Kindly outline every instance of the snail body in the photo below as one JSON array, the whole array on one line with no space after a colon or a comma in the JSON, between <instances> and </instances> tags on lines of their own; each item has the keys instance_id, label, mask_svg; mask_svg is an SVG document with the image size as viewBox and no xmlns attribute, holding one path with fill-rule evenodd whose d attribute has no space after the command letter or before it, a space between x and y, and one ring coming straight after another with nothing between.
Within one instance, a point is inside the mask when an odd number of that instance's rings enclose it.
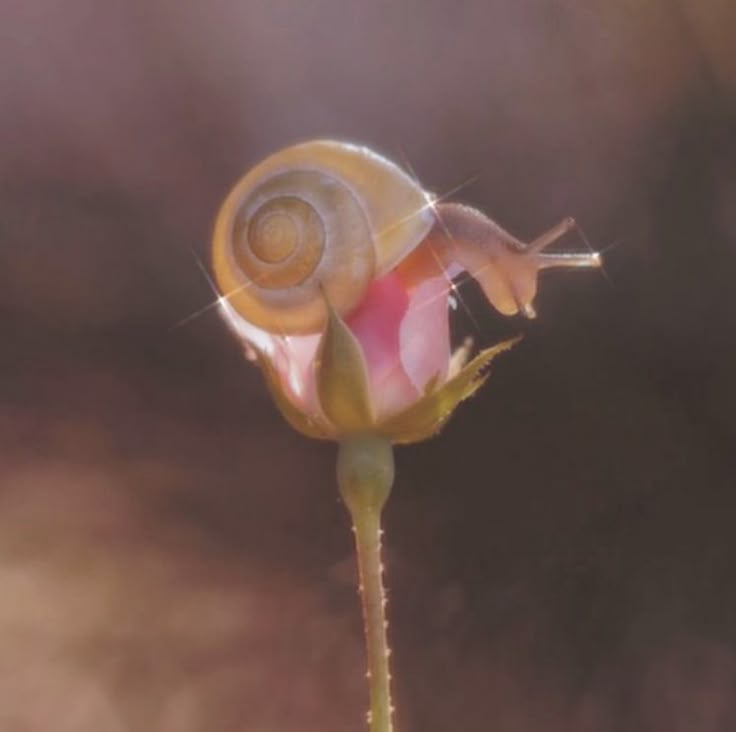
<instances>
[{"instance_id":1,"label":"snail body","mask_svg":"<svg viewBox=\"0 0 736 732\"><path fill-rule=\"evenodd\" d=\"M319 140L294 145L273 154L247 173L230 192L217 215L213 239L213 265L216 283L233 308L252 324L272 332L288 334L318 333L326 320L326 299L342 316L350 312L361 301L372 280L391 270L421 243L435 223L426 194L416 182L393 163L366 148L342 142Z\"/></svg>"}]
</instances>

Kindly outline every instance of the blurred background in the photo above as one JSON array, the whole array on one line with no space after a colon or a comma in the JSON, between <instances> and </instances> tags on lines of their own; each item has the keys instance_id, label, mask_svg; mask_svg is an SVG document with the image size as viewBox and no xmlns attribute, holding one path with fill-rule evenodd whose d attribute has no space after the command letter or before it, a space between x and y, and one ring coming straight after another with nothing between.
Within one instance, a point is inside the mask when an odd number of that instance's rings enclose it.
<instances>
[{"instance_id":1,"label":"blurred background","mask_svg":"<svg viewBox=\"0 0 736 732\"><path fill-rule=\"evenodd\" d=\"M481 346L520 331L525 341L497 363L487 388L461 409L439 440L398 451L398 481L385 518L399 732L638 732L718 732L736 729L736 540L733 530L736 420L736 50L736 6L728 0L568 1L403 0L399 2L126 0L5 2L0 25L0 681L0 731L337 732L362 729L367 706L360 617L353 579L351 533L334 484L334 447L305 440L283 424L255 371L212 311L176 326L213 299L193 254L206 261L213 214L230 185L262 156L297 140L323 135L360 141L413 168L427 188L441 193L465 184L455 198L479 206L516 235L529 240L568 214L576 217L592 246L606 252L606 273L552 273L542 282L537 322L502 321L485 309L472 286L463 291L474 312L473 334Z\"/></svg>"}]
</instances>

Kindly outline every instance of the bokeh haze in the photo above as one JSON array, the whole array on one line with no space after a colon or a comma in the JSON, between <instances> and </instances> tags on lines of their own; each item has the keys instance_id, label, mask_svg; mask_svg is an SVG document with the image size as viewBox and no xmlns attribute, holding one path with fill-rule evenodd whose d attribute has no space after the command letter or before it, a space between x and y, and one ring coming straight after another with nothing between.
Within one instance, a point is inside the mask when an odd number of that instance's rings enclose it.
<instances>
[{"instance_id":1,"label":"bokeh haze","mask_svg":"<svg viewBox=\"0 0 736 732\"><path fill-rule=\"evenodd\" d=\"M463 290L476 322L453 316L482 345L521 331L525 341L499 362L485 391L459 410L442 438L398 453L398 480L387 513L387 564L400 732L727 732L736 728L736 451L736 102L736 6L728 0L498 0L317 1L9 0L1 10L0 35L0 659L0 729L4 732L201 732L340 732L361 729L366 707L361 627L354 586L349 525L334 484L334 448L292 434L271 405L260 378L211 310L176 328L213 299L195 257L206 262L212 217L229 186L254 162L288 143L320 135L361 141L410 166L428 188L477 205L518 236L530 239L566 215L575 216L593 247L606 250L606 273L557 273L543 279L536 322L504 321L487 311L473 286Z\"/></svg>"}]
</instances>

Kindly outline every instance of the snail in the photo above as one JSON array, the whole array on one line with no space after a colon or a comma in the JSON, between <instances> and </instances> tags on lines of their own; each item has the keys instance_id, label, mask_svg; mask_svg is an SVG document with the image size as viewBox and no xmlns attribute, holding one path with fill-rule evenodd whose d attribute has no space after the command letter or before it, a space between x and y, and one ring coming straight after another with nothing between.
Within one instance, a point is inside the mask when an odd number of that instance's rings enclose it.
<instances>
[{"instance_id":1,"label":"snail","mask_svg":"<svg viewBox=\"0 0 736 732\"><path fill-rule=\"evenodd\" d=\"M228 194L216 218L213 237L213 270L218 287L234 310L249 323L272 333L303 334L320 332L326 320L327 302L342 316L349 315L362 300L372 281L414 260L451 277L464 269L477 279L490 302L505 316L521 312L533 318L538 270L550 267L594 267L600 265L598 254L546 254L541 251L575 226L568 218L526 246L480 212L462 204L440 202L397 165L365 147L331 140L316 140L293 145L271 155L247 173Z\"/></svg>"}]
</instances>

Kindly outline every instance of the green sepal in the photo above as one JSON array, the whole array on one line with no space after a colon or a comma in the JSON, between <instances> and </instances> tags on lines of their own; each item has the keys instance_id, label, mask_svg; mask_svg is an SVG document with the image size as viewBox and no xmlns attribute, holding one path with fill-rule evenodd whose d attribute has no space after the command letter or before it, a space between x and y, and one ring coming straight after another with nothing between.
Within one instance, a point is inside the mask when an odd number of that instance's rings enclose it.
<instances>
[{"instance_id":1,"label":"green sepal","mask_svg":"<svg viewBox=\"0 0 736 732\"><path fill-rule=\"evenodd\" d=\"M435 391L440 379L440 372L437 372L428 380L424 388L423 392L425 396L430 394Z\"/></svg>"},{"instance_id":2,"label":"green sepal","mask_svg":"<svg viewBox=\"0 0 736 732\"><path fill-rule=\"evenodd\" d=\"M406 444L425 440L437 434L460 403L475 393L484 383L488 377L484 370L496 356L514 346L521 338L517 337L483 350L472 359L453 377L438 388L426 391L425 395L405 410L383 422L378 427L379 432L397 444Z\"/></svg>"},{"instance_id":3,"label":"green sepal","mask_svg":"<svg viewBox=\"0 0 736 732\"><path fill-rule=\"evenodd\" d=\"M360 344L352 333L331 306L327 302L327 322L319 346L315 363L315 375L317 392L323 412L341 435L361 432L372 431L374 424L368 381L367 367Z\"/></svg>"},{"instance_id":4,"label":"green sepal","mask_svg":"<svg viewBox=\"0 0 736 732\"><path fill-rule=\"evenodd\" d=\"M325 420L310 417L296 406L285 392L278 374L268 357L256 351L257 362L263 373L268 389L279 410L291 427L309 438L327 440L337 439L337 434L330 424Z\"/></svg>"}]
</instances>

